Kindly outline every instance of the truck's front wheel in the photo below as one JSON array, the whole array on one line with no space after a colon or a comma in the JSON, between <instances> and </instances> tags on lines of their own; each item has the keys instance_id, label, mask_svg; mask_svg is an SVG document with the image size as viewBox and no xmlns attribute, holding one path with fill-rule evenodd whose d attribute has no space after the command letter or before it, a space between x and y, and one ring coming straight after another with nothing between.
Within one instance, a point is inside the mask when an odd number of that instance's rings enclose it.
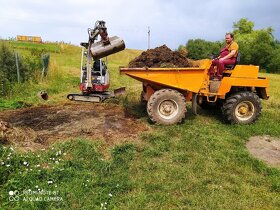
<instances>
[{"instance_id":1,"label":"truck's front wheel","mask_svg":"<svg viewBox=\"0 0 280 210\"><path fill-rule=\"evenodd\" d=\"M225 102L222 109L225 120L229 123L234 124L249 124L255 122L258 118L261 112L262 107L261 106L261 102L258 96L251 92L245 91L243 92L237 93L228 98Z\"/></svg>"},{"instance_id":2,"label":"truck's front wheel","mask_svg":"<svg viewBox=\"0 0 280 210\"><path fill-rule=\"evenodd\" d=\"M169 89L163 89L156 91L150 98L147 104L147 110L149 117L154 123L166 125L170 125L175 124L180 122L185 118L186 110L186 102L185 98L182 94L175 90Z\"/></svg>"}]
</instances>

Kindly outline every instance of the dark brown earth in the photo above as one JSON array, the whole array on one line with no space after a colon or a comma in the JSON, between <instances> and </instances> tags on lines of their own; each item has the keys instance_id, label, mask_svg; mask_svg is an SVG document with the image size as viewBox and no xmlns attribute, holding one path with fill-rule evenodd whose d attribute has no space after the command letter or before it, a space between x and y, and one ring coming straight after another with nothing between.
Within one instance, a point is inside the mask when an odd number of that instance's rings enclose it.
<instances>
[{"instance_id":1,"label":"dark brown earth","mask_svg":"<svg viewBox=\"0 0 280 210\"><path fill-rule=\"evenodd\" d=\"M190 67L192 66L188 59L178 51L173 51L170 49L165 45L152 49L145 51L139 56L137 57L129 63L129 67L131 68L136 67L134 68L149 67Z\"/></svg>"},{"instance_id":2,"label":"dark brown earth","mask_svg":"<svg viewBox=\"0 0 280 210\"><path fill-rule=\"evenodd\" d=\"M255 136L250 138L246 145L247 148L252 155L258 159L259 159L271 166L280 168L280 139L266 135L267 136Z\"/></svg>"},{"instance_id":3,"label":"dark brown earth","mask_svg":"<svg viewBox=\"0 0 280 210\"><path fill-rule=\"evenodd\" d=\"M131 115L127 113L124 109L116 105L108 104L76 103L72 104L66 104L58 106L41 106L2 112L0 114L0 143L7 145L13 145L21 151L34 151L39 149L46 148L51 144L55 142L78 138L85 138L91 140L101 140L108 146L127 141L136 141L139 133L140 133L148 129L146 125L142 123Z\"/></svg>"}]
</instances>

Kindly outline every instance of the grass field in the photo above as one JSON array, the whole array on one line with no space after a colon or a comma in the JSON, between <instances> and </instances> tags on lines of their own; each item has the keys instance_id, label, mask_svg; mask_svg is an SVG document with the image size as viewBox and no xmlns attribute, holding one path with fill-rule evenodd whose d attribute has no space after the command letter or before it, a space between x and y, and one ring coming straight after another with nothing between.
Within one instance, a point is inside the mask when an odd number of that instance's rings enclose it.
<instances>
[{"instance_id":1,"label":"grass field","mask_svg":"<svg viewBox=\"0 0 280 210\"><path fill-rule=\"evenodd\" d=\"M251 156L246 149L245 144L251 136L262 135L269 135L280 138L280 75L266 74L260 74L270 79L270 99L263 102L263 108L261 117L255 124L243 126L239 125L228 125L223 122L219 111L201 111L200 116L195 116L191 113L189 104L186 120L181 125L167 126L159 126L150 124L145 109L139 105L140 83L125 76L120 76L118 72L118 66L127 64L130 59L138 55L141 51L131 50L126 50L108 58L111 78L111 84L113 88L127 86L127 95L109 103L118 103L150 127L149 131L141 134L140 141L131 140L127 143L107 148L112 156L108 159L104 157L102 152L104 148L100 139L93 143L83 139L78 139L54 145L48 150L22 154L0 144L0 206L4 209L261 209L280 209L280 170L267 165ZM32 84L23 91L16 93L13 97L3 99L0 103L5 104L5 108L16 108L16 104L20 101L36 105L43 104L58 104L66 102L65 95L69 92L78 92L80 56L80 49L72 46L65 46L61 52L51 52L51 71L48 79L39 84ZM39 100L35 93L42 89L48 90L50 97L50 101L46 102ZM8 200L17 198L19 196L20 201Z\"/></svg>"}]
</instances>

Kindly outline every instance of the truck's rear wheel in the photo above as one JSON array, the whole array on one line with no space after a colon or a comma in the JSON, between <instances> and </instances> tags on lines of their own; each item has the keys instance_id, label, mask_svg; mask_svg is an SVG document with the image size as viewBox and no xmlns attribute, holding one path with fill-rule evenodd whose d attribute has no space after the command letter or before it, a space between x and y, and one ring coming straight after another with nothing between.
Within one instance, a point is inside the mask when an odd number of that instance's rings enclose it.
<instances>
[{"instance_id":1,"label":"truck's rear wheel","mask_svg":"<svg viewBox=\"0 0 280 210\"><path fill-rule=\"evenodd\" d=\"M149 117L154 123L166 125L170 125L174 124L179 123L185 118L186 110L186 102L185 98L182 94L175 90L169 89L163 89L155 92L150 98L147 104L147 110Z\"/></svg>"},{"instance_id":2,"label":"truck's rear wheel","mask_svg":"<svg viewBox=\"0 0 280 210\"><path fill-rule=\"evenodd\" d=\"M234 124L249 124L255 122L258 118L261 112L262 107L261 106L261 102L258 96L251 92L245 91L243 92L237 93L228 98L224 104L222 109L225 120L229 123Z\"/></svg>"}]
</instances>

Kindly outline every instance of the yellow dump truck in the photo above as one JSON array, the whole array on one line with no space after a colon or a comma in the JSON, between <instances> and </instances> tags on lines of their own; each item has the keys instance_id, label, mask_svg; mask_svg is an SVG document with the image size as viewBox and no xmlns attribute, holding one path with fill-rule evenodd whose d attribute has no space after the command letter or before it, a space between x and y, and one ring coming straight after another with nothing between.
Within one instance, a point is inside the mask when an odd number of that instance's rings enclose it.
<instances>
[{"instance_id":1,"label":"yellow dump truck","mask_svg":"<svg viewBox=\"0 0 280 210\"><path fill-rule=\"evenodd\" d=\"M197 105L204 107L213 104L220 104L225 121L234 124L249 124L255 122L259 117L262 108L260 98L266 100L269 98L268 93L268 78L258 77L259 67L251 65L236 65L231 69L226 69L223 74L223 79L220 81L213 81L209 80L208 71L211 65L211 60L203 60L199 67L183 68L120 68L120 73L125 74L143 83L143 90L141 94L141 101L147 103L147 112L150 118L154 123L168 125L179 123L185 118L186 112L186 101L192 102L192 110L197 115Z\"/></svg>"}]
</instances>

